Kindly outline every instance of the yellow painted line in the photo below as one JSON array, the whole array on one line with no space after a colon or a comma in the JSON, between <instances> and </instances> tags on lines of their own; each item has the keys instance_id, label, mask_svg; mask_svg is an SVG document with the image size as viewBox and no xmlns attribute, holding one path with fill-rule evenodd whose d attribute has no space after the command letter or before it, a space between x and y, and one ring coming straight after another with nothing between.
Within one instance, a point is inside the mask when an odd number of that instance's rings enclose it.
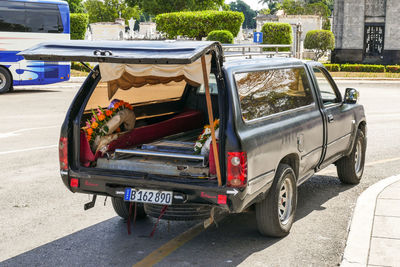
<instances>
[{"instance_id":1,"label":"yellow painted line","mask_svg":"<svg viewBox=\"0 0 400 267\"><path fill-rule=\"evenodd\" d=\"M396 158L385 159L372 162L368 163L365 164L366 167L372 166L385 163L396 161L399 161L400 159L400 157L396 157ZM336 170L324 170L322 171L317 173L316 175L323 175L332 174L336 173Z\"/></svg>"},{"instance_id":2,"label":"yellow painted line","mask_svg":"<svg viewBox=\"0 0 400 267\"><path fill-rule=\"evenodd\" d=\"M154 251L139 262L132 266L135 267L143 267L152 266L156 264L173 252L180 247L201 233L205 229L203 221L201 222L168 242L163 245L159 248Z\"/></svg>"}]
</instances>

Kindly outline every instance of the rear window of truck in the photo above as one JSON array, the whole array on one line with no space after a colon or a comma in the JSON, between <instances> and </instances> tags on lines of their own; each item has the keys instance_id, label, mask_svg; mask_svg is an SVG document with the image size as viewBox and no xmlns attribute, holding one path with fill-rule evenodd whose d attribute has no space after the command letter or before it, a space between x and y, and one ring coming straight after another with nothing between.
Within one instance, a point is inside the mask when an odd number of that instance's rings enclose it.
<instances>
[{"instance_id":1,"label":"rear window of truck","mask_svg":"<svg viewBox=\"0 0 400 267\"><path fill-rule=\"evenodd\" d=\"M309 105L314 102L309 82L304 68L287 68L283 69L275 69L238 73L234 74L237 89L239 97L242 115L244 121L249 121L285 111Z\"/></svg>"}]
</instances>

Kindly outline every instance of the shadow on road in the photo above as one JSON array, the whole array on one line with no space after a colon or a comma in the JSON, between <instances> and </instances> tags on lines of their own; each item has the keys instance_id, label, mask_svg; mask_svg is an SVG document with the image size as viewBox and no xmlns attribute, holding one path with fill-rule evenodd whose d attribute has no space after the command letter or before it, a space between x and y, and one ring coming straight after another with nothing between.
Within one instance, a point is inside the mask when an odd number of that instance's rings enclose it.
<instances>
[{"instance_id":1,"label":"shadow on road","mask_svg":"<svg viewBox=\"0 0 400 267\"><path fill-rule=\"evenodd\" d=\"M137 222L132 235L127 235L126 223L117 217L113 218L44 245L0 263L0 266L70 266L74 265L83 266L131 266L171 239L193 226L195 222L171 222L161 221L154 238L149 238L155 219L150 218ZM296 233L291 233L288 237L281 239L262 237L257 230L254 210L251 209L245 213L228 215L217 227L212 226L165 258L158 266L235 266L241 263L252 254L265 250L278 242L291 242L295 237ZM353 187L342 185L336 177L324 176L315 176L299 187L296 221L301 220L314 211L323 210L323 204L340 193Z\"/></svg>"},{"instance_id":2,"label":"shadow on road","mask_svg":"<svg viewBox=\"0 0 400 267\"><path fill-rule=\"evenodd\" d=\"M6 93L9 94L22 94L39 93L52 93L61 92L57 90L39 89L14 89L13 91L9 92Z\"/></svg>"}]
</instances>

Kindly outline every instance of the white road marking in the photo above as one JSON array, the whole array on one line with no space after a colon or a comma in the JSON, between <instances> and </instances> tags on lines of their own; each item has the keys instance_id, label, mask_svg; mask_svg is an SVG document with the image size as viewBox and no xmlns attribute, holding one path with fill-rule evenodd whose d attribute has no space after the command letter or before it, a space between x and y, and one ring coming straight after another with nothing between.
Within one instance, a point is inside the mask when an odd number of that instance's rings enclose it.
<instances>
[{"instance_id":1,"label":"white road marking","mask_svg":"<svg viewBox=\"0 0 400 267\"><path fill-rule=\"evenodd\" d=\"M29 148L16 150L4 151L0 152L0 155L2 155L14 153L24 152L37 150L41 150L45 149L54 148L58 146L59 145L51 145L47 146L33 147Z\"/></svg>"},{"instance_id":2,"label":"white road marking","mask_svg":"<svg viewBox=\"0 0 400 267\"><path fill-rule=\"evenodd\" d=\"M0 138L4 138L17 136L21 134L20 133L28 131L38 130L45 129L56 128L61 126L46 126L44 127L40 127L30 128L20 129L15 131L4 133L0 133Z\"/></svg>"}]
</instances>

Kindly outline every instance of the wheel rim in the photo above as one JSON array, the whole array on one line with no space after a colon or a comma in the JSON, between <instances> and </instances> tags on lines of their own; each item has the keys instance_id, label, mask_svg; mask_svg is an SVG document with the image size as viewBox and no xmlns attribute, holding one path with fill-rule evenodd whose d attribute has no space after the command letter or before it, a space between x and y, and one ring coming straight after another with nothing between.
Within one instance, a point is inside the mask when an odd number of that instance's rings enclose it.
<instances>
[{"instance_id":1,"label":"wheel rim","mask_svg":"<svg viewBox=\"0 0 400 267\"><path fill-rule=\"evenodd\" d=\"M2 73L0 73L0 90L4 88L6 85L6 78L4 74Z\"/></svg>"},{"instance_id":2,"label":"wheel rim","mask_svg":"<svg viewBox=\"0 0 400 267\"><path fill-rule=\"evenodd\" d=\"M355 152L355 171L357 176L361 176L360 175L362 171L362 144L361 140L358 140L356 145Z\"/></svg>"},{"instance_id":3,"label":"wheel rim","mask_svg":"<svg viewBox=\"0 0 400 267\"><path fill-rule=\"evenodd\" d=\"M292 212L292 204L293 192L293 188L291 180L287 177L282 184L279 192L278 205L278 213L281 224L283 224L284 225L288 223L290 216Z\"/></svg>"}]
</instances>

